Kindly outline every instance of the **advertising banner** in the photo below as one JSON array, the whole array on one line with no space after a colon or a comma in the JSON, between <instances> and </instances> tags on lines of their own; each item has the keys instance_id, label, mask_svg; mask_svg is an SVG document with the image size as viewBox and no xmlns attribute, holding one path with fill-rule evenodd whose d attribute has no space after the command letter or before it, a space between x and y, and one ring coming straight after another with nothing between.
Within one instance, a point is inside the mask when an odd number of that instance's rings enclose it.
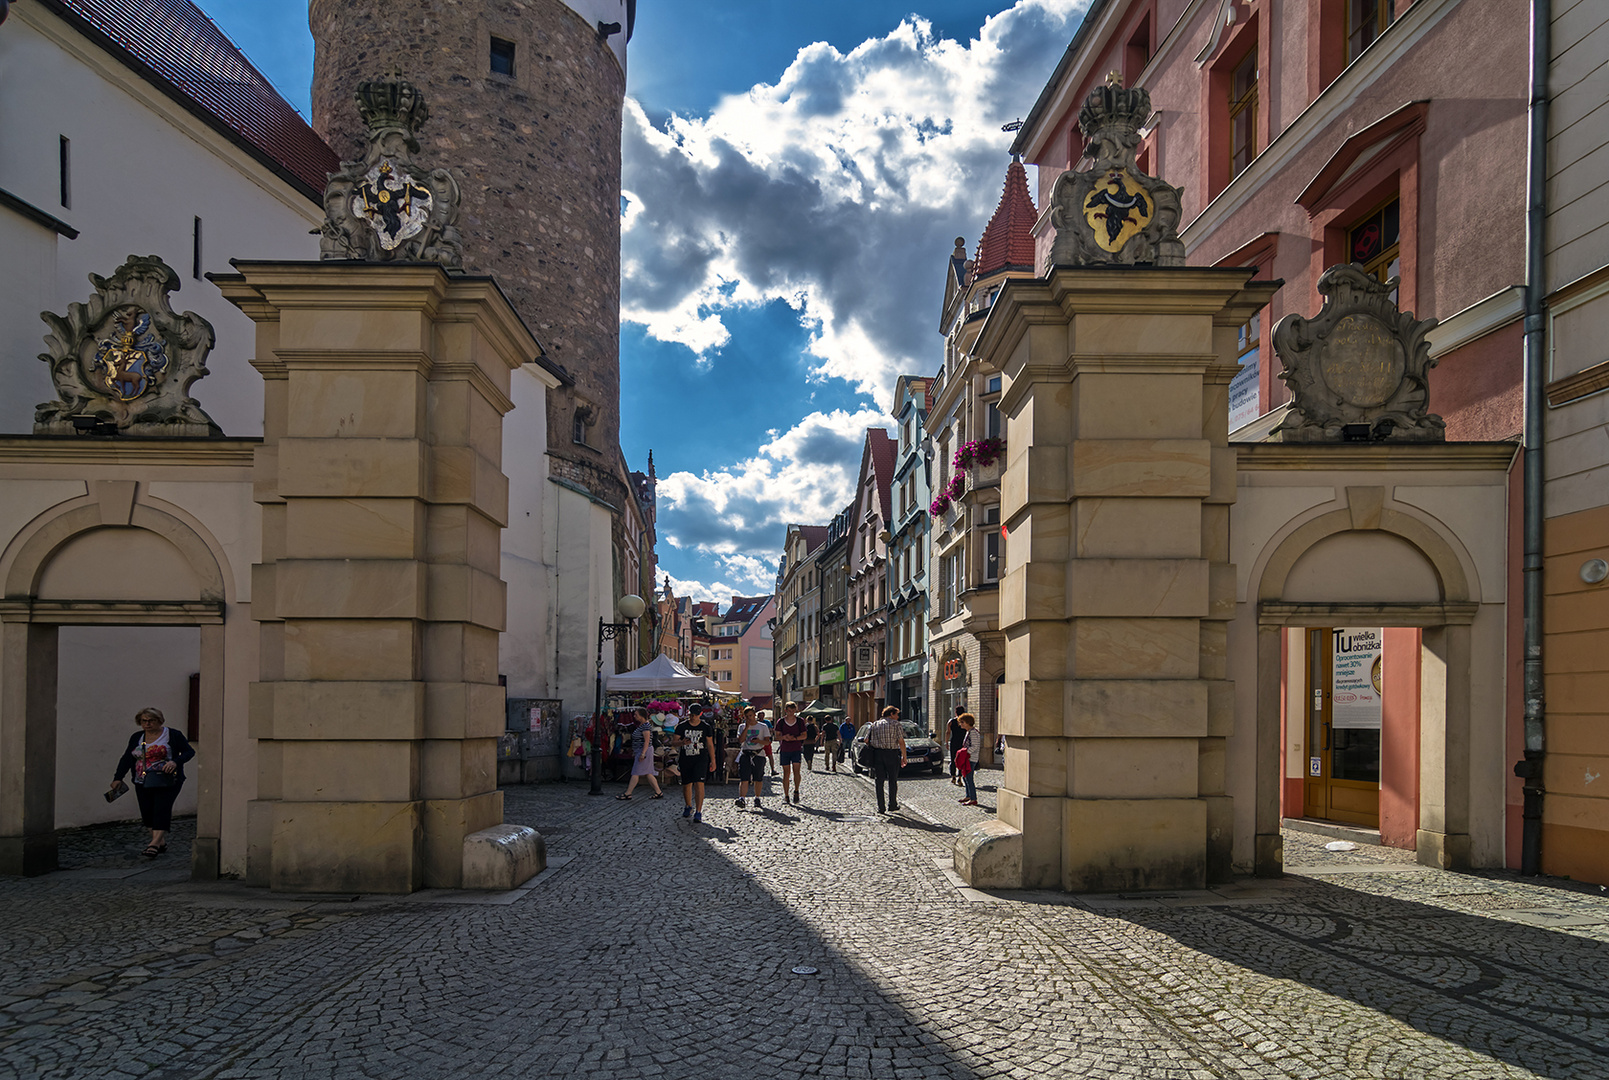
<instances>
[{"instance_id":1,"label":"advertising banner","mask_svg":"<svg viewBox=\"0 0 1609 1080\"><path fill-rule=\"evenodd\" d=\"M1229 430L1233 431L1257 419L1260 415L1259 400L1259 375L1260 371L1259 350L1253 348L1242 359L1241 369L1231 381L1229 396Z\"/></svg>"},{"instance_id":2,"label":"advertising banner","mask_svg":"<svg viewBox=\"0 0 1609 1080\"><path fill-rule=\"evenodd\" d=\"M1334 630L1332 726L1338 729L1379 729L1381 725L1382 659L1383 631L1379 628L1338 628Z\"/></svg>"}]
</instances>

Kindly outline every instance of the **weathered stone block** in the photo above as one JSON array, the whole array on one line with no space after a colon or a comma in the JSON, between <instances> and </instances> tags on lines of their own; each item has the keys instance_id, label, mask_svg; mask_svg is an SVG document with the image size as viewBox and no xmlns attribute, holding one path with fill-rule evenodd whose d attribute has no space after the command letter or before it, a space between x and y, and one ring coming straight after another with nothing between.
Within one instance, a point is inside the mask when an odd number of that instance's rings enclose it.
<instances>
[{"instance_id":1,"label":"weathered stone block","mask_svg":"<svg viewBox=\"0 0 1609 1080\"><path fill-rule=\"evenodd\" d=\"M250 734L252 738L274 740L413 740L424 736L424 684L409 680L379 681L314 681L257 682L250 684Z\"/></svg>"},{"instance_id":2,"label":"weathered stone block","mask_svg":"<svg viewBox=\"0 0 1609 1080\"><path fill-rule=\"evenodd\" d=\"M958 875L972 887L982 889L1017 889L1023 886L1023 839L1021 831L997 820L989 820L970 825L959 833L953 845L954 867Z\"/></svg>"},{"instance_id":3,"label":"weathered stone block","mask_svg":"<svg viewBox=\"0 0 1609 1080\"><path fill-rule=\"evenodd\" d=\"M1115 617L1139 615L1155 617L1204 617L1209 609L1209 564L1200 559L1100 559L1091 558L1067 562L1065 572L1066 612L1069 617Z\"/></svg>"},{"instance_id":4,"label":"weathered stone block","mask_svg":"<svg viewBox=\"0 0 1609 1080\"><path fill-rule=\"evenodd\" d=\"M422 869L419 801L321 801L313 802L281 801L257 804L270 817L272 855L268 874L269 884L275 891L308 892L406 893L421 887Z\"/></svg>"},{"instance_id":5,"label":"weathered stone block","mask_svg":"<svg viewBox=\"0 0 1609 1080\"><path fill-rule=\"evenodd\" d=\"M1068 450L1072 495L1079 497L1204 497L1212 490L1211 445L1204 440L1162 439L1081 439L1073 442Z\"/></svg>"},{"instance_id":6,"label":"weathered stone block","mask_svg":"<svg viewBox=\"0 0 1609 1080\"><path fill-rule=\"evenodd\" d=\"M378 740L308 741L275 741L282 761L282 797L288 801L399 804L415 798L418 791L418 743L410 741Z\"/></svg>"},{"instance_id":7,"label":"weathered stone block","mask_svg":"<svg viewBox=\"0 0 1609 1080\"><path fill-rule=\"evenodd\" d=\"M277 493L280 498L315 497L424 498L428 492L427 444L415 439L299 438L279 441Z\"/></svg>"},{"instance_id":8,"label":"weathered stone block","mask_svg":"<svg viewBox=\"0 0 1609 1080\"><path fill-rule=\"evenodd\" d=\"M1159 799L1194 798L1198 793L1198 740L1157 738L1100 738L1074 740L1071 745L1069 794L1078 799Z\"/></svg>"},{"instance_id":9,"label":"weathered stone block","mask_svg":"<svg viewBox=\"0 0 1609 1080\"><path fill-rule=\"evenodd\" d=\"M1194 559L1202 557L1200 499L1131 498L1080 498L1074 504L1074 539L1077 558L1127 558Z\"/></svg>"},{"instance_id":10,"label":"weathered stone block","mask_svg":"<svg viewBox=\"0 0 1609 1080\"><path fill-rule=\"evenodd\" d=\"M463 839L461 888L468 889L503 891L516 888L546 868L545 840L537 830L524 826L500 824L471 833Z\"/></svg>"},{"instance_id":11,"label":"weathered stone block","mask_svg":"<svg viewBox=\"0 0 1609 1080\"><path fill-rule=\"evenodd\" d=\"M1064 683L1068 694L1064 733L1071 738L1173 738L1205 736L1208 732L1208 691L1206 685L1196 680L1119 679L1115 680L1075 680Z\"/></svg>"},{"instance_id":12,"label":"weathered stone block","mask_svg":"<svg viewBox=\"0 0 1609 1080\"><path fill-rule=\"evenodd\" d=\"M309 618L358 619L420 619L426 617L426 564L410 559L388 560L335 559L331 560L283 560L276 563L274 609L279 619Z\"/></svg>"},{"instance_id":13,"label":"weathered stone block","mask_svg":"<svg viewBox=\"0 0 1609 1080\"><path fill-rule=\"evenodd\" d=\"M414 499L337 498L333 499L295 499L285 506L286 547L280 558L295 559L419 559L426 556L426 504Z\"/></svg>"},{"instance_id":14,"label":"weathered stone block","mask_svg":"<svg viewBox=\"0 0 1609 1080\"><path fill-rule=\"evenodd\" d=\"M1077 619L1072 622L1071 644L1075 674L1081 678L1196 678L1201 672L1200 619L1105 618L1101 619Z\"/></svg>"},{"instance_id":15,"label":"weathered stone block","mask_svg":"<svg viewBox=\"0 0 1609 1080\"><path fill-rule=\"evenodd\" d=\"M1062 888L1077 892L1103 892L1154 889L1201 889L1206 884L1206 803L1199 799L1069 799L1062 802L1064 838Z\"/></svg>"}]
</instances>

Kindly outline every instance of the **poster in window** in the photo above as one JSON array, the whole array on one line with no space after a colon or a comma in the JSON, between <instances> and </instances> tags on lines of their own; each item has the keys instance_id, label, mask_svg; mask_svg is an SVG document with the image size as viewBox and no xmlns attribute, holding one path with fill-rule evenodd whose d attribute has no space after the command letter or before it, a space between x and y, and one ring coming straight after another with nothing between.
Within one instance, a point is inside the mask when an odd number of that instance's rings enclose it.
<instances>
[{"instance_id":1,"label":"poster in window","mask_svg":"<svg viewBox=\"0 0 1609 1080\"><path fill-rule=\"evenodd\" d=\"M1334 630L1332 726L1338 729L1381 729L1382 659L1382 630L1378 628L1338 628Z\"/></svg>"},{"instance_id":2,"label":"poster in window","mask_svg":"<svg viewBox=\"0 0 1609 1080\"><path fill-rule=\"evenodd\" d=\"M1253 348L1241 357L1242 366L1230 383L1229 398L1229 430L1233 431L1255 420L1260 416L1259 383L1259 349Z\"/></svg>"}]
</instances>

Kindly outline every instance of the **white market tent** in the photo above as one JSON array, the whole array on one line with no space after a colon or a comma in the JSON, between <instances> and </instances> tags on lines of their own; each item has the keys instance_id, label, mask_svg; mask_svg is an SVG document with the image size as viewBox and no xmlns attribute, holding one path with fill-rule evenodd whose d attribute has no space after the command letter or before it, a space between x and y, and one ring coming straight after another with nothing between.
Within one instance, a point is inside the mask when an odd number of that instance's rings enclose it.
<instances>
[{"instance_id":1,"label":"white market tent","mask_svg":"<svg viewBox=\"0 0 1609 1080\"><path fill-rule=\"evenodd\" d=\"M656 692L660 693L697 692L721 693L721 686L706 677L694 673L664 654L661 654L648 664L635 670L608 676L605 687L611 692Z\"/></svg>"}]
</instances>

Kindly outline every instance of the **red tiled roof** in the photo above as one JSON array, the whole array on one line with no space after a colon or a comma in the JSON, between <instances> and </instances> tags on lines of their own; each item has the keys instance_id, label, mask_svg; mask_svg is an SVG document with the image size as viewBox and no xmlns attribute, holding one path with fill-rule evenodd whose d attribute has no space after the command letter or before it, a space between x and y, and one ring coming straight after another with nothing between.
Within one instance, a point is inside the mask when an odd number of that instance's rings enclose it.
<instances>
[{"instance_id":1,"label":"red tiled roof","mask_svg":"<svg viewBox=\"0 0 1609 1080\"><path fill-rule=\"evenodd\" d=\"M982 236L974 263L974 279L1008 268L1032 270L1035 260L1035 249L1032 228L1038 216L1028 189L1026 171L1021 161L1014 158L1007 171L1001 199Z\"/></svg>"},{"instance_id":2,"label":"red tiled roof","mask_svg":"<svg viewBox=\"0 0 1609 1080\"><path fill-rule=\"evenodd\" d=\"M47 8L245 149L311 199L321 201L328 173L339 169L339 159L270 83L190 0L38 0Z\"/></svg>"}]
</instances>

